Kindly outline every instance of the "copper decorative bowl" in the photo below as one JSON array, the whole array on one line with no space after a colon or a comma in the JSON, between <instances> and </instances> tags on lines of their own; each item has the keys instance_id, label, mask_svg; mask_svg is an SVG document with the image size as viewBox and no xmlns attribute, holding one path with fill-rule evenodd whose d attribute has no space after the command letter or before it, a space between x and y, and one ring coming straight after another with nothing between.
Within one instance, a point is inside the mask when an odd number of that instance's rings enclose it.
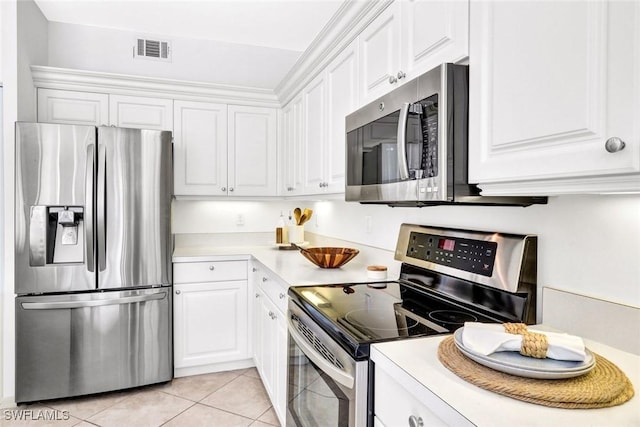
<instances>
[{"instance_id":1,"label":"copper decorative bowl","mask_svg":"<svg viewBox=\"0 0 640 427\"><path fill-rule=\"evenodd\" d=\"M302 255L317 266L323 268L338 268L344 265L356 256L359 252L359 250L351 248L331 247L317 247L313 248L299 248Z\"/></svg>"}]
</instances>

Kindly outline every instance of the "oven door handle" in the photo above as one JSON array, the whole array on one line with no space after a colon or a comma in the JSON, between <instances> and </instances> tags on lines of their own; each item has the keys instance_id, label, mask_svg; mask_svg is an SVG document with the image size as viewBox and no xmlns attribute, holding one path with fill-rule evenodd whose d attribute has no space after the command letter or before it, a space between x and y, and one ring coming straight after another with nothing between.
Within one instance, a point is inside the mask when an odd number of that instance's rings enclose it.
<instances>
[{"instance_id":1,"label":"oven door handle","mask_svg":"<svg viewBox=\"0 0 640 427\"><path fill-rule=\"evenodd\" d=\"M353 389L354 383L354 377L337 368L327 361L315 351L311 345L309 345L302 335L297 330L290 317L288 318L289 327L289 333L297 345L301 348L305 355L325 373L336 382L350 389Z\"/></svg>"},{"instance_id":2,"label":"oven door handle","mask_svg":"<svg viewBox=\"0 0 640 427\"><path fill-rule=\"evenodd\" d=\"M398 120L397 137L397 148L398 164L399 178L403 181L409 180L409 171L407 159L407 149L406 128L407 128L410 105L409 103L403 103L400 112Z\"/></svg>"}]
</instances>

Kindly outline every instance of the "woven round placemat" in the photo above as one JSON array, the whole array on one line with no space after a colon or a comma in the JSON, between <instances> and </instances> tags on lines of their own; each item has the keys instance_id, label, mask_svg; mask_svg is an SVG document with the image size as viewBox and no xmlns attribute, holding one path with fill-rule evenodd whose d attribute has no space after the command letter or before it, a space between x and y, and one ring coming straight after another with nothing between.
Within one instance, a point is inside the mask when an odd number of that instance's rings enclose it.
<instances>
[{"instance_id":1,"label":"woven round placemat","mask_svg":"<svg viewBox=\"0 0 640 427\"><path fill-rule=\"evenodd\" d=\"M632 384L622 371L614 364L603 357L594 353L596 360L596 366L588 373L577 377L565 379L536 379L517 376L497 371L479 364L467 357L458 350L452 336L443 340L439 345L438 356L441 363L451 371L463 379L479 387L523 401L552 407L578 409L601 408L619 405L631 399L635 393Z\"/></svg>"}]
</instances>

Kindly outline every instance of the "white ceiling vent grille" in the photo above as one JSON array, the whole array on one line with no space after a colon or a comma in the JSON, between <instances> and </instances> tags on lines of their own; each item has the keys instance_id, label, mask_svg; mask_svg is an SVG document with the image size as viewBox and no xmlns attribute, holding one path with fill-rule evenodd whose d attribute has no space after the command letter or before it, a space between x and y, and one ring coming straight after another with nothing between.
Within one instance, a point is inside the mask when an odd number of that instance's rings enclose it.
<instances>
[{"instance_id":1,"label":"white ceiling vent grille","mask_svg":"<svg viewBox=\"0 0 640 427\"><path fill-rule=\"evenodd\" d=\"M148 59L169 62L171 62L171 44L169 41L146 39L138 38L134 47L134 58L141 59Z\"/></svg>"}]
</instances>

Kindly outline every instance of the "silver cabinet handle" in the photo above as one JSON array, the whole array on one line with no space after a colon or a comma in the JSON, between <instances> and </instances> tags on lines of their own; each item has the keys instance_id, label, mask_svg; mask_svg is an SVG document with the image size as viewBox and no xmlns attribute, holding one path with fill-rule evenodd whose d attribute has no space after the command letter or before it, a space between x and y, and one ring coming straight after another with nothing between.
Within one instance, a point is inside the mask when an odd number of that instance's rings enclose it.
<instances>
[{"instance_id":1,"label":"silver cabinet handle","mask_svg":"<svg viewBox=\"0 0 640 427\"><path fill-rule=\"evenodd\" d=\"M257 272L257 268L253 267L252 270L252 272Z\"/></svg>"},{"instance_id":2,"label":"silver cabinet handle","mask_svg":"<svg viewBox=\"0 0 640 427\"><path fill-rule=\"evenodd\" d=\"M424 423L421 417L417 417L413 415L412 414L409 418L409 426L412 427L423 427L424 425Z\"/></svg>"},{"instance_id":3,"label":"silver cabinet handle","mask_svg":"<svg viewBox=\"0 0 640 427\"><path fill-rule=\"evenodd\" d=\"M404 78L405 76L406 78L406 73L401 70L399 71L398 71L397 75L397 79L399 80Z\"/></svg>"},{"instance_id":4,"label":"silver cabinet handle","mask_svg":"<svg viewBox=\"0 0 640 427\"><path fill-rule=\"evenodd\" d=\"M271 311L270 310L268 314L271 319L275 318L274 317L274 313Z\"/></svg>"},{"instance_id":5,"label":"silver cabinet handle","mask_svg":"<svg viewBox=\"0 0 640 427\"><path fill-rule=\"evenodd\" d=\"M175 293L176 295L180 295L181 293L181 291L180 290L176 290Z\"/></svg>"},{"instance_id":6,"label":"silver cabinet handle","mask_svg":"<svg viewBox=\"0 0 640 427\"><path fill-rule=\"evenodd\" d=\"M255 298L259 298L260 294L259 296L259 293L256 293L255 296Z\"/></svg>"},{"instance_id":7,"label":"silver cabinet handle","mask_svg":"<svg viewBox=\"0 0 640 427\"><path fill-rule=\"evenodd\" d=\"M280 299L284 299L285 298L285 294L284 293L280 293L279 296Z\"/></svg>"},{"instance_id":8,"label":"silver cabinet handle","mask_svg":"<svg viewBox=\"0 0 640 427\"><path fill-rule=\"evenodd\" d=\"M209 269L211 271L215 270L215 268L212 264L211 266L210 264Z\"/></svg>"},{"instance_id":9,"label":"silver cabinet handle","mask_svg":"<svg viewBox=\"0 0 640 427\"><path fill-rule=\"evenodd\" d=\"M229 189L229 192L233 192L234 190L233 186L232 188L231 186Z\"/></svg>"},{"instance_id":10,"label":"silver cabinet handle","mask_svg":"<svg viewBox=\"0 0 640 427\"><path fill-rule=\"evenodd\" d=\"M625 143L621 138L617 137L611 137L606 141L605 146L606 151L610 153L613 153L621 151L625 148L626 144Z\"/></svg>"},{"instance_id":11,"label":"silver cabinet handle","mask_svg":"<svg viewBox=\"0 0 640 427\"><path fill-rule=\"evenodd\" d=\"M394 76L390 76L389 79L389 83L392 84L396 83L397 82L397 78Z\"/></svg>"},{"instance_id":12,"label":"silver cabinet handle","mask_svg":"<svg viewBox=\"0 0 640 427\"><path fill-rule=\"evenodd\" d=\"M263 277L262 280L264 282L265 282L269 279L267 277Z\"/></svg>"},{"instance_id":13,"label":"silver cabinet handle","mask_svg":"<svg viewBox=\"0 0 640 427\"><path fill-rule=\"evenodd\" d=\"M227 191L226 187L222 187L221 190L222 192L226 192Z\"/></svg>"}]
</instances>

